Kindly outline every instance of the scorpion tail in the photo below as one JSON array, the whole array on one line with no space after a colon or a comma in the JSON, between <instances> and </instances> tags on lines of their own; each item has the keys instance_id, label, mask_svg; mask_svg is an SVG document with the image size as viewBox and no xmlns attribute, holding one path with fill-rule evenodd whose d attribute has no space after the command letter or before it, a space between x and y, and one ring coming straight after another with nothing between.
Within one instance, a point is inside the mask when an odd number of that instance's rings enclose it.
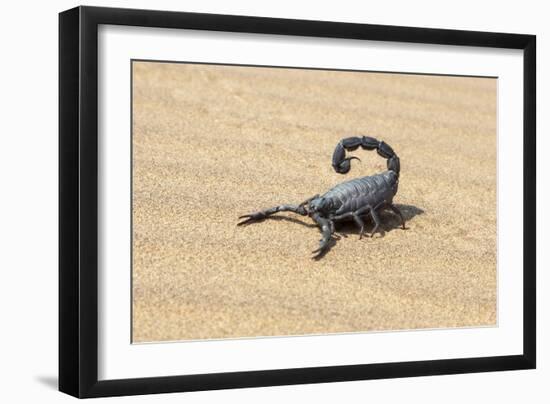
<instances>
[{"instance_id":1,"label":"scorpion tail","mask_svg":"<svg viewBox=\"0 0 550 404\"><path fill-rule=\"evenodd\" d=\"M337 145L332 156L332 166L337 173L344 174L350 171L351 165L351 160L354 159L360 160L356 157L346 157L346 151L355 151L360 145L363 150L376 150L379 155L387 159L387 169L393 171L399 176L400 168L400 160L391 147L383 141L379 141L371 137L364 136L362 137L350 137L342 139Z\"/></svg>"}]
</instances>

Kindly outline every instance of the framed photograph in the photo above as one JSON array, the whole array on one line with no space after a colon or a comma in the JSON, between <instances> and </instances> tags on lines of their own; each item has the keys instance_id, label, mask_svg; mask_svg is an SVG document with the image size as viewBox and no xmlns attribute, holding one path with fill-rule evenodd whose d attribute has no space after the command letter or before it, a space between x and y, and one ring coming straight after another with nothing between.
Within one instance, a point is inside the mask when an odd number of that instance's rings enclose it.
<instances>
[{"instance_id":1,"label":"framed photograph","mask_svg":"<svg viewBox=\"0 0 550 404\"><path fill-rule=\"evenodd\" d=\"M60 255L59 278L59 390L79 398L525 369L535 368L535 86L536 36L527 35L174 12L80 7L59 14Z\"/></svg>"}]
</instances>

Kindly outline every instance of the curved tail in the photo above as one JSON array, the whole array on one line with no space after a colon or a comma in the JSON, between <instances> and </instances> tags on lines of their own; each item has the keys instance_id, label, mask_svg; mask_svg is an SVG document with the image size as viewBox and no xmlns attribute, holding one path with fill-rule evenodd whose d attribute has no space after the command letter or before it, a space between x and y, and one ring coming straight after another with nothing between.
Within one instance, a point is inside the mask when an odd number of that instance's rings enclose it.
<instances>
[{"instance_id":1,"label":"curved tail","mask_svg":"<svg viewBox=\"0 0 550 404\"><path fill-rule=\"evenodd\" d=\"M351 160L355 159L360 160L356 157L346 157L346 151L351 151L356 150L360 145L362 149L369 150L376 150L379 155L387 159L387 169L393 171L399 176L400 168L400 160L391 147L383 141L379 141L371 137L364 136L362 137L351 137L342 139L337 145L332 156L332 166L337 173L344 174L350 171L351 165Z\"/></svg>"}]
</instances>

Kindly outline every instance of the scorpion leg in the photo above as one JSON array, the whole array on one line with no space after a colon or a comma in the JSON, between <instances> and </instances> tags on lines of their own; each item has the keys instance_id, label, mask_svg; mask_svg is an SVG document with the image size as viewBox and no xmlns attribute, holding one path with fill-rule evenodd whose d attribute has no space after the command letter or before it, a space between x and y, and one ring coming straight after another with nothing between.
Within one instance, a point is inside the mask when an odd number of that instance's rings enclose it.
<instances>
[{"instance_id":1,"label":"scorpion leg","mask_svg":"<svg viewBox=\"0 0 550 404\"><path fill-rule=\"evenodd\" d=\"M298 205L281 205L268 209L257 212L250 214L244 215L239 217L239 219L247 219L237 224L239 226L251 223L251 222L256 221L262 220L275 213L281 212L288 211L305 216L308 214L307 210L305 207L309 202L320 195L316 195L312 197L307 199Z\"/></svg>"},{"instance_id":2,"label":"scorpion leg","mask_svg":"<svg viewBox=\"0 0 550 404\"><path fill-rule=\"evenodd\" d=\"M354 217L352 212L348 212L343 214L331 217L330 221L331 229L332 233L335 233L335 227L334 222Z\"/></svg>"},{"instance_id":3,"label":"scorpion leg","mask_svg":"<svg viewBox=\"0 0 550 404\"><path fill-rule=\"evenodd\" d=\"M375 225L371 233L370 237L372 238L378 229L381 223L380 219L375 209L371 209L370 213L372 218L375 223Z\"/></svg>"},{"instance_id":4,"label":"scorpion leg","mask_svg":"<svg viewBox=\"0 0 550 404\"><path fill-rule=\"evenodd\" d=\"M363 221L359 215L353 214L353 218L356 223L359 227L360 229L359 239L361 239L364 233L364 229L365 225Z\"/></svg>"},{"instance_id":5,"label":"scorpion leg","mask_svg":"<svg viewBox=\"0 0 550 404\"><path fill-rule=\"evenodd\" d=\"M342 214L332 217L333 222L334 221L338 221L350 218L352 218L353 214L353 212L349 212Z\"/></svg>"},{"instance_id":6,"label":"scorpion leg","mask_svg":"<svg viewBox=\"0 0 550 404\"><path fill-rule=\"evenodd\" d=\"M359 240L363 237L364 233L365 225L361 217L361 215L365 214L368 211L372 211L372 206L368 205L361 208L354 212L353 213L353 218L360 229Z\"/></svg>"},{"instance_id":7,"label":"scorpion leg","mask_svg":"<svg viewBox=\"0 0 550 404\"><path fill-rule=\"evenodd\" d=\"M367 205L361 208L360 208L353 212L349 212L333 217L333 220L341 220L349 218L352 218L358 226L360 230L359 239L361 239L364 234L365 224L361 217L363 215L373 208L369 205Z\"/></svg>"},{"instance_id":8,"label":"scorpion leg","mask_svg":"<svg viewBox=\"0 0 550 404\"><path fill-rule=\"evenodd\" d=\"M386 205L396 214L400 217L402 225L402 229L406 229L405 224L405 220L400 210L394 205L390 203Z\"/></svg>"},{"instance_id":9,"label":"scorpion leg","mask_svg":"<svg viewBox=\"0 0 550 404\"><path fill-rule=\"evenodd\" d=\"M316 254L313 258L318 257L324 253L328 247L331 239L332 233L332 229L331 220L322 217L318 214L313 214L312 219L321 227L322 236L319 247L311 253Z\"/></svg>"}]
</instances>

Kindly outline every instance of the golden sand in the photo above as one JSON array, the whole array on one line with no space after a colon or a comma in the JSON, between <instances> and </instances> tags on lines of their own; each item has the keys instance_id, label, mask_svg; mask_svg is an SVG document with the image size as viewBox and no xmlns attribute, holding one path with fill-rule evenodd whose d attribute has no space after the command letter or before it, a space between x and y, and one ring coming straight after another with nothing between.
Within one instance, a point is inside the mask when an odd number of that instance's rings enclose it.
<instances>
[{"instance_id":1,"label":"golden sand","mask_svg":"<svg viewBox=\"0 0 550 404\"><path fill-rule=\"evenodd\" d=\"M496 79L469 78L135 62L133 68L133 342L349 332L491 325L496 324ZM358 240L358 230L351 224L340 229L340 238L322 259L312 261L310 252L318 246L320 232L309 218L288 214L245 227L236 227L237 216L283 203L297 203L346 179L384 171L386 162L374 152L359 150L353 153L362 159L346 177L332 172L331 153L341 137L368 134L390 144L400 157L402 166L399 191L394 201L406 216L408 230L399 229L399 220L390 212L382 213L384 235Z\"/></svg>"}]
</instances>

